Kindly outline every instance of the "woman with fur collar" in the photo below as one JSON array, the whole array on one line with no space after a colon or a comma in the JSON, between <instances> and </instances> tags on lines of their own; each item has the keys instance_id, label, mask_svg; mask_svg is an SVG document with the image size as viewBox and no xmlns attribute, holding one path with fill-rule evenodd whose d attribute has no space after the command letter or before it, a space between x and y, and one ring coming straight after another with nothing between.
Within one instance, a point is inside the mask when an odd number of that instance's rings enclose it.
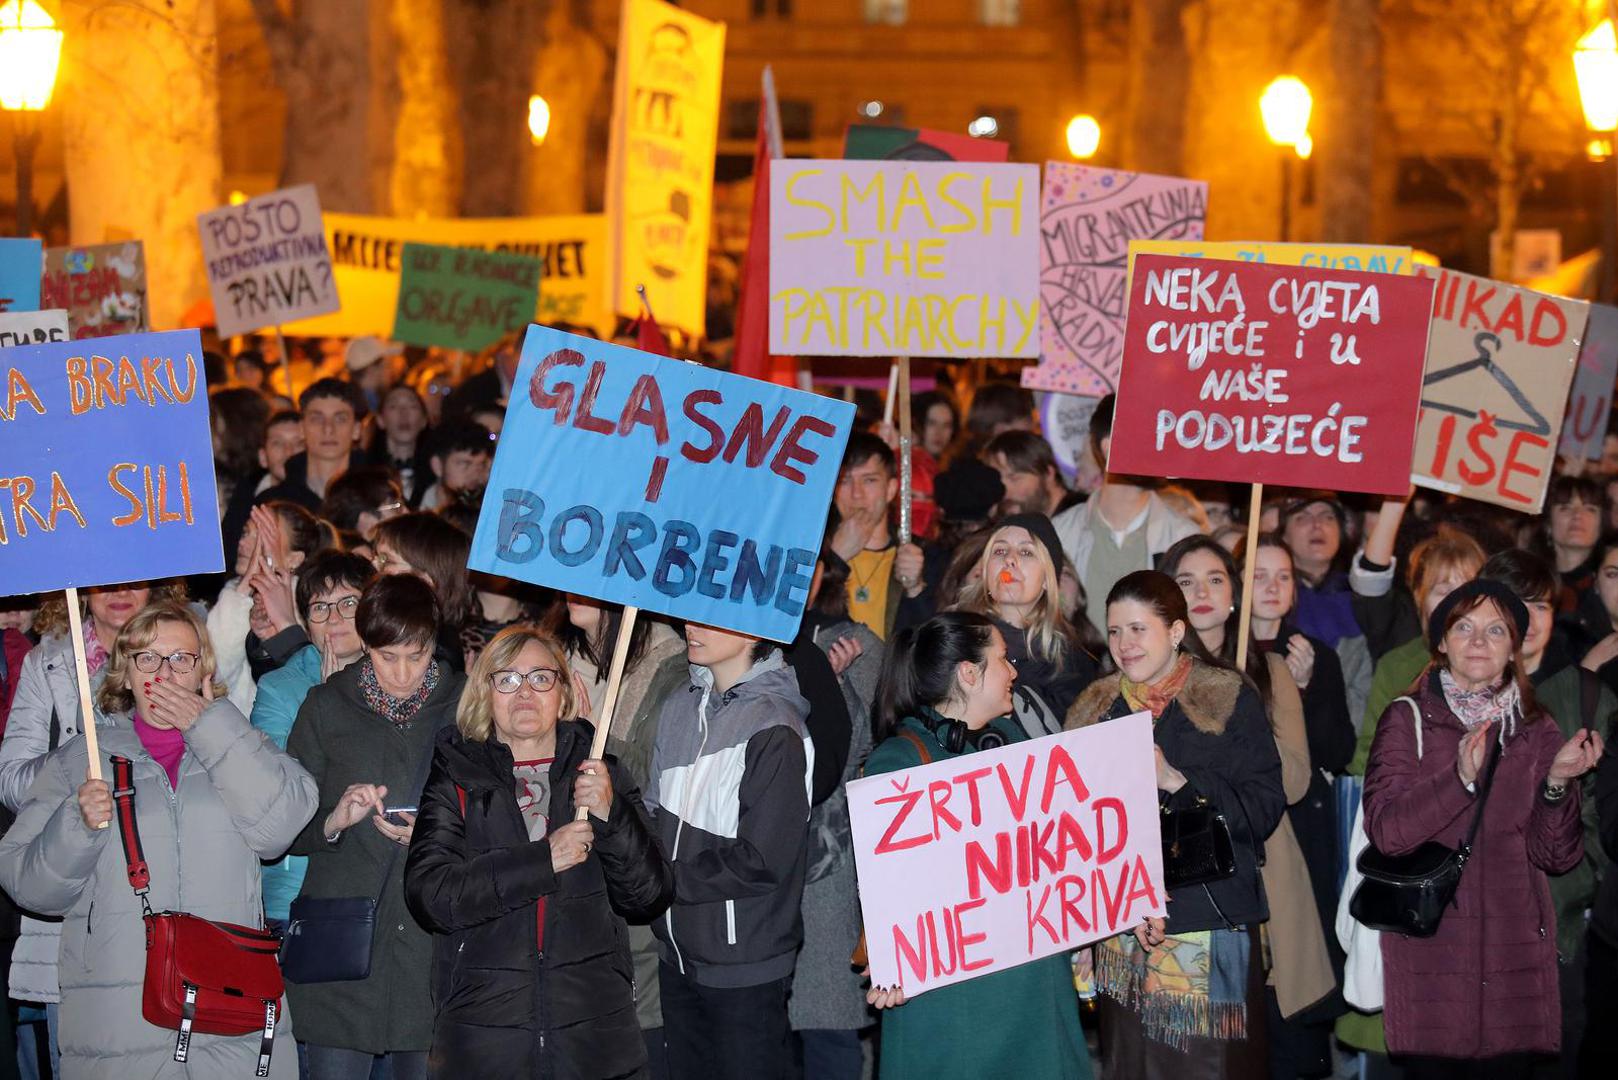
<instances>
[{"instance_id":1,"label":"woman with fur collar","mask_svg":"<svg viewBox=\"0 0 1618 1080\"><path fill-rule=\"evenodd\" d=\"M1096 949L1096 984L1102 992L1102 1038L1106 1076L1127 1078L1249 1077L1267 1074L1263 956L1257 927L1269 917L1259 866L1263 844L1286 809L1280 760L1261 698L1242 676L1211 656L1191 629L1184 594L1172 578L1155 571L1138 571L1119 580L1107 597L1107 640L1116 672L1093 683L1067 712L1070 729L1146 711L1153 715L1159 799L1167 810L1186 810L1204 803L1222 812L1234 843L1236 869L1232 876L1210 883L1169 890L1168 920L1152 919L1134 932L1101 942Z\"/></svg>"}]
</instances>

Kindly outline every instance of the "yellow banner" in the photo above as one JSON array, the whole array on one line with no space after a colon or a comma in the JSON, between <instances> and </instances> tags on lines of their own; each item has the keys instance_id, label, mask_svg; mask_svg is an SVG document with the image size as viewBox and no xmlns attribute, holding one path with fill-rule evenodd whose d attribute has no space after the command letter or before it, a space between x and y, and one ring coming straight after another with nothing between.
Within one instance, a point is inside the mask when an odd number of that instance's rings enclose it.
<instances>
[{"instance_id":1,"label":"yellow banner","mask_svg":"<svg viewBox=\"0 0 1618 1080\"><path fill-rule=\"evenodd\" d=\"M1173 241L1137 240L1129 244L1130 270L1137 254L1148 254L1195 257L1366 272L1409 275L1413 267L1413 248L1407 247L1322 243Z\"/></svg>"},{"instance_id":2,"label":"yellow banner","mask_svg":"<svg viewBox=\"0 0 1618 1080\"><path fill-rule=\"evenodd\" d=\"M721 79L726 31L724 23L714 23L657 0L623 0L606 197L609 252L608 301L620 315L640 314L637 286L644 285L656 321L700 338L705 332L708 244L711 227L713 170L717 143Z\"/></svg>"},{"instance_id":3,"label":"yellow banner","mask_svg":"<svg viewBox=\"0 0 1618 1080\"><path fill-rule=\"evenodd\" d=\"M603 337L610 336L616 323L605 301L605 219L600 215L483 219L406 219L326 212L323 219L341 307L339 312L283 326L284 333L295 335L389 337L394 324L404 244L410 242L472 248L529 255L543 262L536 321L549 325L561 322L587 326Z\"/></svg>"}]
</instances>

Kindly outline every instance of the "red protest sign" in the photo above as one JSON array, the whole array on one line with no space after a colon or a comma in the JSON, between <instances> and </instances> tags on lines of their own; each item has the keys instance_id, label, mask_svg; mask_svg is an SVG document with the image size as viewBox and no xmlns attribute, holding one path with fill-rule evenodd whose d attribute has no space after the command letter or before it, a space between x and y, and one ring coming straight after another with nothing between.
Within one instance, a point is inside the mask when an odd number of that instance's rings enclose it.
<instances>
[{"instance_id":1,"label":"red protest sign","mask_svg":"<svg viewBox=\"0 0 1618 1080\"><path fill-rule=\"evenodd\" d=\"M1143 254L1135 259L1108 469L1118 473L1401 494L1408 491L1432 301L1432 284L1424 279L1338 270Z\"/></svg>"}]
</instances>

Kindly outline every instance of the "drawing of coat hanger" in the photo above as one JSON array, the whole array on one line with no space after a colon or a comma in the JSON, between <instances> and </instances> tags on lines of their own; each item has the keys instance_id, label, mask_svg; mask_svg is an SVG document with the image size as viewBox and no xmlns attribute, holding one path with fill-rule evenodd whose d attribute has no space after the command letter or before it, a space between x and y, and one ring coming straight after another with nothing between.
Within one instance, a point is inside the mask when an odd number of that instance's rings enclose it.
<instances>
[{"instance_id":1,"label":"drawing of coat hanger","mask_svg":"<svg viewBox=\"0 0 1618 1080\"><path fill-rule=\"evenodd\" d=\"M1424 388L1482 367L1530 419L1530 423L1495 418L1498 428L1522 431L1542 436L1551 435L1551 426L1547 419L1531 402L1505 370L1496 363L1495 355L1501 349L1501 338L1493 333L1481 332L1473 337L1478 356L1470 360L1426 375L1423 381ZM1447 403L1428 400L1424 397L1421 402L1422 407L1453 414L1469 419L1477 419L1478 411Z\"/></svg>"}]
</instances>

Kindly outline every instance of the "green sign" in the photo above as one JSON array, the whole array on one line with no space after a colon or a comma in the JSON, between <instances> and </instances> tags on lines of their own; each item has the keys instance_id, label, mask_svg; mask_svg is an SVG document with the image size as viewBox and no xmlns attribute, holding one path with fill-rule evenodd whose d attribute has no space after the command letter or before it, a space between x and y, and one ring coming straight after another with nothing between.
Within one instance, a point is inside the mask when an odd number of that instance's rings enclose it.
<instances>
[{"instance_id":1,"label":"green sign","mask_svg":"<svg viewBox=\"0 0 1618 1080\"><path fill-rule=\"evenodd\" d=\"M500 252L406 242L403 249L402 272L392 338L409 344L472 351L483 350L511 331L520 331L530 322L537 307L542 263L536 258Z\"/></svg>"}]
</instances>

